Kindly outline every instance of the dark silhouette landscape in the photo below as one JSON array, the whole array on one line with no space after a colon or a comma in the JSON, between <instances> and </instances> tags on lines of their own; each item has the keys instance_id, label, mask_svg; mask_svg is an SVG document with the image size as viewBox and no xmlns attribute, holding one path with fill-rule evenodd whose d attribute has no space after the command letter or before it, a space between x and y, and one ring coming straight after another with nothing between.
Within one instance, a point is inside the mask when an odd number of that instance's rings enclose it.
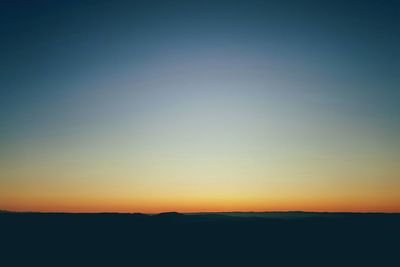
<instances>
[{"instance_id":1,"label":"dark silhouette landscape","mask_svg":"<svg viewBox=\"0 0 400 267\"><path fill-rule=\"evenodd\" d=\"M0 215L0 228L2 232L3 255L10 258L15 265L25 264L76 265L94 266L100 264L114 266L121 262L135 266L191 266L198 264L205 266L238 264L244 266L278 266L289 264L324 266L330 265L339 266L388 266L396 261L400 231L400 213L337 213L291 212L253 212L196 213L186 214L171 212L156 214L126 213L63 213L7 212L3 211ZM12 256L11 252L20 254Z\"/></svg>"}]
</instances>

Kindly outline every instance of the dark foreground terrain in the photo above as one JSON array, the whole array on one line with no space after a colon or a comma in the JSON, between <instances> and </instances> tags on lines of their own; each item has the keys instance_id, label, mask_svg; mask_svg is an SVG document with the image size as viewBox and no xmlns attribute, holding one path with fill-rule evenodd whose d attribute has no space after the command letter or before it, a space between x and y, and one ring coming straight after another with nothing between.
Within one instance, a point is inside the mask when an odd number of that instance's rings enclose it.
<instances>
[{"instance_id":1,"label":"dark foreground terrain","mask_svg":"<svg viewBox=\"0 0 400 267\"><path fill-rule=\"evenodd\" d=\"M0 266L138 266L228 266L232 265L251 266L400 266L400 214L315 213L291 212L267 213L210 213L190 214L166 213L154 215L136 214L113 214L17 213L1 212L0 217L1 238L0 243Z\"/></svg>"}]
</instances>

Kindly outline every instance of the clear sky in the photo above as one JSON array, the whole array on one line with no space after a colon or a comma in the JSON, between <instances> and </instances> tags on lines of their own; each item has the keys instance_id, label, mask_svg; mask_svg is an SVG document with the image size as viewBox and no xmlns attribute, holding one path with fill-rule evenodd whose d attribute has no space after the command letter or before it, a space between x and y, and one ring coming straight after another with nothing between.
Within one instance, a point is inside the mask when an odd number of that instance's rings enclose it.
<instances>
[{"instance_id":1,"label":"clear sky","mask_svg":"<svg viewBox=\"0 0 400 267\"><path fill-rule=\"evenodd\" d=\"M10 1L0 1L0 209L43 211L118 211L125 212L271 210L347 211L400 211L400 1L392 1L106 1Z\"/></svg>"}]
</instances>

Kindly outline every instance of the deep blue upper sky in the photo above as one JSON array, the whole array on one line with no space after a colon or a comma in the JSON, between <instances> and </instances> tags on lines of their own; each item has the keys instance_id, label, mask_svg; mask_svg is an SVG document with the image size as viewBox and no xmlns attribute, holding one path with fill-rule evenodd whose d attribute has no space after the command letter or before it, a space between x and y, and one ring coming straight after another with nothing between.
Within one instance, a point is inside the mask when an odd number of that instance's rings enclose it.
<instances>
[{"instance_id":1,"label":"deep blue upper sky","mask_svg":"<svg viewBox=\"0 0 400 267\"><path fill-rule=\"evenodd\" d=\"M37 120L42 124L63 112L66 117L73 103L64 103L75 94L74 90L84 90L75 84L95 82L105 76L117 75L128 67L139 72L151 67L169 56L173 58L185 53L199 54L206 53L220 54L226 52L231 57L237 53L250 54L255 57L265 57L276 62L276 68L284 68L288 75L314 75L326 81L328 87L320 89L326 94L346 98L344 105L367 109L375 116L390 119L398 117L399 95L398 91L399 71L399 1L287 1L278 1L1 1L0 87L2 92L1 103L2 130L18 129L18 119L25 125ZM331 83L339 83L344 85L329 89Z\"/></svg>"}]
</instances>

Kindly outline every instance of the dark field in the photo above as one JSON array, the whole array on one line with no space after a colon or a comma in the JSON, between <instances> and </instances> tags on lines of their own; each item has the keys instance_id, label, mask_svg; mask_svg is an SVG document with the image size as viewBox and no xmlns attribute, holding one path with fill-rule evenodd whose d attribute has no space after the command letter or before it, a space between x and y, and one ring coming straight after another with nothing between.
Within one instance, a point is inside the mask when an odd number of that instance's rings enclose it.
<instances>
[{"instance_id":1,"label":"dark field","mask_svg":"<svg viewBox=\"0 0 400 267\"><path fill-rule=\"evenodd\" d=\"M5 266L94 266L98 265L117 266L191 266L195 265L210 266L228 266L233 264L244 266L311 266L400 266L400 214L366 213L324 213L281 212L277 213L211 213L189 214L167 213L154 215L136 214L115 214L109 213L93 214L35 213L0 213L2 263L6 262Z\"/></svg>"}]
</instances>

